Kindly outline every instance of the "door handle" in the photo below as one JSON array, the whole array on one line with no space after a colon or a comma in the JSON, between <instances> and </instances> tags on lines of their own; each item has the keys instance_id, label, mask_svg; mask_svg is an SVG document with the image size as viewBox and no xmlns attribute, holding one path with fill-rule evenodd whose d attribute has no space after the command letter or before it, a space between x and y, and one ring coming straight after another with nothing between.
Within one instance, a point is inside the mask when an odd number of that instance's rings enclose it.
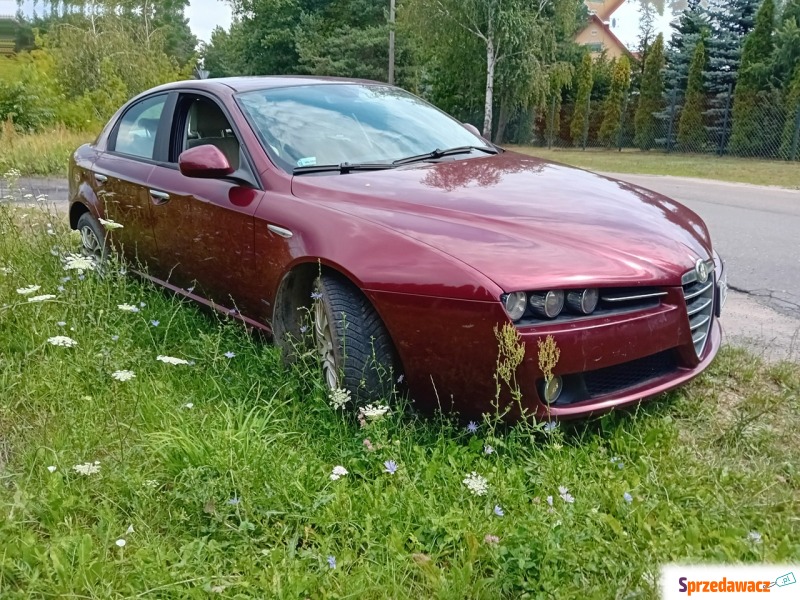
<instances>
[{"instance_id":1,"label":"door handle","mask_svg":"<svg viewBox=\"0 0 800 600\"><path fill-rule=\"evenodd\" d=\"M109 178L105 175L100 174L95 172L94 177L99 184L104 184L107 180Z\"/></svg>"},{"instance_id":2,"label":"door handle","mask_svg":"<svg viewBox=\"0 0 800 600\"><path fill-rule=\"evenodd\" d=\"M170 199L170 195L168 193L152 189L150 189L149 192L152 199L154 203L158 205L166 203Z\"/></svg>"},{"instance_id":3,"label":"door handle","mask_svg":"<svg viewBox=\"0 0 800 600\"><path fill-rule=\"evenodd\" d=\"M282 237L287 239L292 237L293 235L292 231L275 225L269 224L267 227L269 231L270 231Z\"/></svg>"}]
</instances>

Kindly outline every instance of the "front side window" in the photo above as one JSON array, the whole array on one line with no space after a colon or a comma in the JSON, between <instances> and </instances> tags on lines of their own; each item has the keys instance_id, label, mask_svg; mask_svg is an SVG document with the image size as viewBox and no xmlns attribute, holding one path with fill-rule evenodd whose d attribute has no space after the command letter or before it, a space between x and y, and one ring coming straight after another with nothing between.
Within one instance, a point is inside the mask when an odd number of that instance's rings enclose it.
<instances>
[{"instance_id":1,"label":"front side window","mask_svg":"<svg viewBox=\"0 0 800 600\"><path fill-rule=\"evenodd\" d=\"M166 102L167 94L147 98L129 108L120 120L117 131L114 146L111 150L128 155L149 159L154 159L156 137L162 113Z\"/></svg>"},{"instance_id":2,"label":"front side window","mask_svg":"<svg viewBox=\"0 0 800 600\"><path fill-rule=\"evenodd\" d=\"M390 163L395 160L428 152L464 146L486 146L486 142L468 131L460 123L426 102L400 89L388 86L357 84L325 84L265 89L241 94L237 99L245 115L258 134L265 149L281 167L290 172L296 167L348 163Z\"/></svg>"},{"instance_id":3,"label":"front side window","mask_svg":"<svg viewBox=\"0 0 800 600\"><path fill-rule=\"evenodd\" d=\"M182 123L182 141L179 152L192 148L204 145L212 145L218 148L226 157L233 170L238 170L240 163L240 144L229 121L220 107L210 99L203 97L183 97L182 109L186 111Z\"/></svg>"}]
</instances>

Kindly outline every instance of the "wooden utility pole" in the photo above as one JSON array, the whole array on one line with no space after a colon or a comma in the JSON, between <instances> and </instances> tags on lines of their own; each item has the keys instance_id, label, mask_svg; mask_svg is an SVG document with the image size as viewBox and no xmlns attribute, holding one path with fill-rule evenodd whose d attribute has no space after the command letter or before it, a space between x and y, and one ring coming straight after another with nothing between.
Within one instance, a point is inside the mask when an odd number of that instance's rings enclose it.
<instances>
[{"instance_id":1,"label":"wooden utility pole","mask_svg":"<svg viewBox=\"0 0 800 600\"><path fill-rule=\"evenodd\" d=\"M390 0L389 22L390 26L389 37L389 54L388 77L388 82L390 85L394 85L395 57L395 0Z\"/></svg>"}]
</instances>

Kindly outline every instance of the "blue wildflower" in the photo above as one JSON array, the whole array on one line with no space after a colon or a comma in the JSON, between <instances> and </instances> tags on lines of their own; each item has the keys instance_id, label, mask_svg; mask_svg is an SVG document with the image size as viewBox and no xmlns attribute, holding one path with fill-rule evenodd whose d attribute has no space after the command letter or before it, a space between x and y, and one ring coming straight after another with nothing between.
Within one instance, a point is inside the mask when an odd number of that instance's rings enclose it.
<instances>
[{"instance_id":1,"label":"blue wildflower","mask_svg":"<svg viewBox=\"0 0 800 600\"><path fill-rule=\"evenodd\" d=\"M472 434L476 434L478 430L478 425L475 421L471 421L467 424L466 428L468 432Z\"/></svg>"},{"instance_id":2,"label":"blue wildflower","mask_svg":"<svg viewBox=\"0 0 800 600\"><path fill-rule=\"evenodd\" d=\"M503 517L504 516L504 512L501 506L496 504L493 510L494 514L499 517Z\"/></svg>"},{"instance_id":3,"label":"blue wildflower","mask_svg":"<svg viewBox=\"0 0 800 600\"><path fill-rule=\"evenodd\" d=\"M393 460L388 460L384 462L385 470L385 472L391 474L389 475L393 475L397 472L398 467L397 463Z\"/></svg>"}]
</instances>

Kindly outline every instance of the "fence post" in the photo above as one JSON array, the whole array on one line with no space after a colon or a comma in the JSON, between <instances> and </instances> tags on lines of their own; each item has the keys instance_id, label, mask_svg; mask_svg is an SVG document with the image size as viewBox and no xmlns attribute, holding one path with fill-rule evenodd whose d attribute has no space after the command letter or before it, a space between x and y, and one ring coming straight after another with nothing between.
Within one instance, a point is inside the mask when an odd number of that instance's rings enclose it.
<instances>
[{"instance_id":1,"label":"fence post","mask_svg":"<svg viewBox=\"0 0 800 600\"><path fill-rule=\"evenodd\" d=\"M627 114L628 100L629 102L629 95L626 93L624 97L622 112L620 116L620 120L618 132L618 141L617 139L618 151L620 152L622 151L623 141L623 137L624 125Z\"/></svg>"},{"instance_id":2,"label":"fence post","mask_svg":"<svg viewBox=\"0 0 800 600\"><path fill-rule=\"evenodd\" d=\"M556 98L554 94L551 101L550 111L550 115L548 129L548 149L552 150L554 137L555 133L554 131L555 123L555 110Z\"/></svg>"},{"instance_id":3,"label":"fence post","mask_svg":"<svg viewBox=\"0 0 800 600\"><path fill-rule=\"evenodd\" d=\"M790 160L793 161L797 160L798 156L798 151L800 148L800 103L796 108L795 128L793 140L790 155Z\"/></svg>"},{"instance_id":4,"label":"fence post","mask_svg":"<svg viewBox=\"0 0 800 600\"><path fill-rule=\"evenodd\" d=\"M666 144L667 148L667 153L671 153L672 147L672 143L676 111L677 88L673 88L671 95L671 103L670 107L669 120Z\"/></svg>"},{"instance_id":5,"label":"fence post","mask_svg":"<svg viewBox=\"0 0 800 600\"><path fill-rule=\"evenodd\" d=\"M733 84L729 84L728 86L725 111L723 123L723 128L721 134L719 148L719 156L723 156L727 145L727 133L730 116L732 98L733 88Z\"/></svg>"},{"instance_id":6,"label":"fence post","mask_svg":"<svg viewBox=\"0 0 800 600\"><path fill-rule=\"evenodd\" d=\"M585 118L583 135L582 146L583 151L586 151L588 142L589 126L591 107L591 93L587 98L587 103L586 118Z\"/></svg>"}]
</instances>

